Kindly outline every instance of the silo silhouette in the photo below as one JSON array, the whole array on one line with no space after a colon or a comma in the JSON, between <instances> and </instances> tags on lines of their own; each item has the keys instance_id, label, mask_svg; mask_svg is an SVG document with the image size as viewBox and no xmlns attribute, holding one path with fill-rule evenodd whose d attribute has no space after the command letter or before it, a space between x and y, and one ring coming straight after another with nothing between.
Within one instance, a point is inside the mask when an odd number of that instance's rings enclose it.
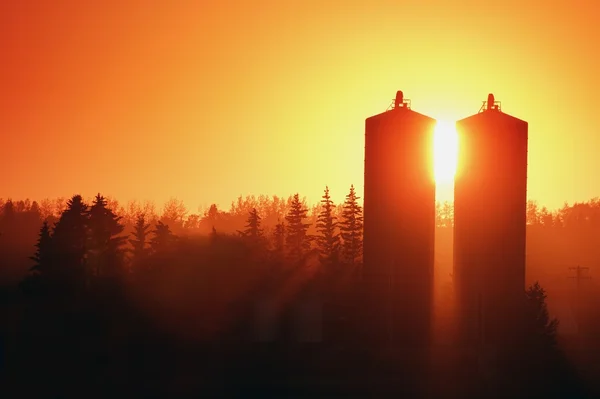
<instances>
[{"instance_id":1,"label":"silo silhouette","mask_svg":"<svg viewBox=\"0 0 600 399\"><path fill-rule=\"evenodd\" d=\"M364 253L363 282L365 290L366 318L364 322L372 339L397 346L421 346L429 343L431 325L435 220L435 183L433 173L433 137L436 120L411 110L409 101L404 99L403 93L399 91L390 110L366 119L365 136L364 225Z\"/></svg>"},{"instance_id":2,"label":"silo silhouette","mask_svg":"<svg viewBox=\"0 0 600 399\"><path fill-rule=\"evenodd\" d=\"M527 183L528 123L502 112L499 104L491 93L478 113L457 122L459 153L455 182L454 205L454 274L460 335L465 344L495 344L508 337L515 328L516 318L525 287L526 197Z\"/></svg>"}]
</instances>

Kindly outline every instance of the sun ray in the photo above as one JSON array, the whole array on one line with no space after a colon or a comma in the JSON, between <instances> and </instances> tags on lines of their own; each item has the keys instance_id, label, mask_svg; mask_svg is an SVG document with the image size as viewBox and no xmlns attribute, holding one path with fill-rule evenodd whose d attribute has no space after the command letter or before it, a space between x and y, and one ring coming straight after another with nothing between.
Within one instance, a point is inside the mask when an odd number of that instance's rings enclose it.
<instances>
[{"instance_id":1,"label":"sun ray","mask_svg":"<svg viewBox=\"0 0 600 399\"><path fill-rule=\"evenodd\" d=\"M458 151L458 138L454 124L442 121L438 121L436 125L434 137L434 171L436 183L446 185L453 182L456 170Z\"/></svg>"}]
</instances>

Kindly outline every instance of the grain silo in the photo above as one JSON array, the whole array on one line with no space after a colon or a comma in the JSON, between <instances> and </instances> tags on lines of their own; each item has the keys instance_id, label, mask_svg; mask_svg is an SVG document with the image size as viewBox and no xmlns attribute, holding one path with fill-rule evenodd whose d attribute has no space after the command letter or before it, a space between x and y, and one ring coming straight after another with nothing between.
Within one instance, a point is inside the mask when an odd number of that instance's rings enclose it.
<instances>
[{"instance_id":1,"label":"grain silo","mask_svg":"<svg viewBox=\"0 0 600 399\"><path fill-rule=\"evenodd\" d=\"M463 343L480 344L493 344L513 330L525 286L526 200L527 179L528 123L502 112L499 104L491 93L479 113L456 122L459 151L455 182L454 205L454 274L459 322Z\"/></svg>"},{"instance_id":2,"label":"grain silo","mask_svg":"<svg viewBox=\"0 0 600 399\"><path fill-rule=\"evenodd\" d=\"M433 139L436 120L411 110L410 101L403 99L403 93L399 91L391 107L385 112L366 119L365 134L364 229L364 255L363 280L367 310L365 323L373 339L390 343L395 346L420 346L429 342L431 325L435 218L435 184L433 170Z\"/></svg>"}]
</instances>

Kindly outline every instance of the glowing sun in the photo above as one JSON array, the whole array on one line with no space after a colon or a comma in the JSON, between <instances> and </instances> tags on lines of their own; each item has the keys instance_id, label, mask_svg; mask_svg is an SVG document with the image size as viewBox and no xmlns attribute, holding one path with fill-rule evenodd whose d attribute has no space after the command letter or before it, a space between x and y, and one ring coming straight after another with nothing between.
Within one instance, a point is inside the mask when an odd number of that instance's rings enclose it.
<instances>
[{"instance_id":1,"label":"glowing sun","mask_svg":"<svg viewBox=\"0 0 600 399\"><path fill-rule=\"evenodd\" d=\"M455 175L458 155L458 138L454 124L441 121L437 121L434 136L434 170L436 183L441 184L445 184L452 183Z\"/></svg>"}]
</instances>

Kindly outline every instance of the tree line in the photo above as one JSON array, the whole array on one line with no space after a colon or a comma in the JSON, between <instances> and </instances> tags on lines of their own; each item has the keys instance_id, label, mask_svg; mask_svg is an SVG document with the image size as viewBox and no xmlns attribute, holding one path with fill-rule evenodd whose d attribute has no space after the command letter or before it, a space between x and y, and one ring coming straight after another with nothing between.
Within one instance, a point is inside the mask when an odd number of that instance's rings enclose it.
<instances>
[{"instance_id":1,"label":"tree line","mask_svg":"<svg viewBox=\"0 0 600 399\"><path fill-rule=\"evenodd\" d=\"M285 366L290 375L297 375L309 365L316 370L320 365L351 364L357 374L352 377L338 367L346 385L372 372L359 366L370 363L357 357L363 344L348 338L358 326L357 310L362 298L352 285L362 262L363 215L359 197L352 185L342 204L333 204L327 186L319 204L310 208L298 193L287 199L256 197L239 198L226 213L213 205L202 215L187 215L182 203L172 199L159 217L151 204L128 204L129 212L115 201L98 194L90 202L77 195L52 206L25 201L4 201L0 221L0 250L11 257L2 256L3 267L12 262L26 272L16 291L4 293L2 305L8 316L0 321L6 334L11 360L11 386L66 396L69 390L81 385L111 395L127 384L134 393L154 393L187 375L198 384L199 375L217 379L233 374L237 381L277 381L276 376L259 374ZM328 315L323 327L335 340L309 356L280 347L270 352L248 353L234 342L251 340L257 306L270 301L279 306L280 318L293 322L282 324L279 337L291 337L298 304L315 292L326 293L322 299ZM540 378L536 390L550 374L532 370L545 362L563 363L548 358L555 355L557 322L547 310L545 290L535 284L524 292L528 323L523 328L527 359L519 358L519 375ZM439 205L440 229L450 224L451 204ZM37 384L25 384L33 377Z\"/></svg>"},{"instance_id":2,"label":"tree line","mask_svg":"<svg viewBox=\"0 0 600 399\"><path fill-rule=\"evenodd\" d=\"M123 217L117 215L108 205L106 198L98 194L89 206L79 194L66 201L66 207L52 227L47 219L42 224L36 246L37 250L31 258L35 263L31 268L32 278L68 284L86 285L90 278L116 275L130 271L135 272L145 262L169 252L178 238L164 220L156 220L152 230L146 214L142 212L137 215L132 233L128 236L124 234L125 227L121 221ZM326 186L316 222L316 235L309 234L308 210L297 193L291 197L288 210L283 219L278 220L272 232L268 235L263 231L262 220L256 207L249 210L245 227L235 233L254 249L260 248L275 256L280 256L290 262L300 262L310 251L316 251L323 266L342 263L354 266L362 261L362 209L358 202L359 198L352 185L343 205L340 218L334 214L335 206ZM215 222L216 213L212 206L203 220L207 223ZM167 207L167 220L176 220L173 209ZM213 224L210 235L214 237L220 233Z\"/></svg>"}]
</instances>

